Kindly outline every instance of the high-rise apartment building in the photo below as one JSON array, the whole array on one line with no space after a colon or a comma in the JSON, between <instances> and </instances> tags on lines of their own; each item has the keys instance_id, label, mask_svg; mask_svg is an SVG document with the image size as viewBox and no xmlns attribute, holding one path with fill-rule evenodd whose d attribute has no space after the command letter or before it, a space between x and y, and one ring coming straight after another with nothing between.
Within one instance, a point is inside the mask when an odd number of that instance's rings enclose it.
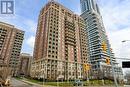
<instances>
[{"instance_id":1,"label":"high-rise apartment building","mask_svg":"<svg viewBox=\"0 0 130 87\"><path fill-rule=\"evenodd\" d=\"M70 10L66 8L60 4L52 0L53 1L48 2L45 6L41 11L39 17L37 30L35 42L34 53L34 61L32 64L31 72L31 76L35 78L43 78L49 80L56 80L61 78L62 79L66 80L71 79L82 78L86 76L87 75L83 68L83 64L86 64L88 60L87 59L87 39L85 29L85 24L83 19L79 16L75 14Z\"/></svg>"},{"instance_id":2,"label":"high-rise apartment building","mask_svg":"<svg viewBox=\"0 0 130 87\"><path fill-rule=\"evenodd\" d=\"M122 70L118 65L115 58L110 46L103 23L101 14L100 13L99 8L97 4L96 0L80 0L82 13L81 16L84 20L86 23L86 29L88 40L87 38L88 44L88 50L89 54L88 56L88 60L92 65L93 74L93 78L112 78L113 76L112 72L111 63L110 65L106 64L106 59L109 58L107 59L112 59L112 60L114 67L116 75L120 75L116 77L118 77L122 78ZM106 13L107 15L107 10ZM102 75L99 75L100 74Z\"/></svg>"},{"instance_id":3,"label":"high-rise apartment building","mask_svg":"<svg viewBox=\"0 0 130 87\"><path fill-rule=\"evenodd\" d=\"M23 41L24 31L22 31L16 28L12 25L6 23L0 22L0 62L1 66L3 64L9 67L11 67L12 73L12 75L16 75L18 68L19 58L21 50L22 43Z\"/></svg>"}]
</instances>

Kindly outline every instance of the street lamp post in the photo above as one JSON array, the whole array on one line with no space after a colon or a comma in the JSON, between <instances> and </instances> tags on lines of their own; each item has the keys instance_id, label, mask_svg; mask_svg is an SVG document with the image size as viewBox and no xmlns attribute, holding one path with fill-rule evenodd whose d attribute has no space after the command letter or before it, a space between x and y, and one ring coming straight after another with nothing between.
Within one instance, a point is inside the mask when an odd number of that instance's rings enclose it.
<instances>
[{"instance_id":1,"label":"street lamp post","mask_svg":"<svg viewBox=\"0 0 130 87\"><path fill-rule=\"evenodd\" d=\"M116 80L115 72L115 68L113 67L115 67L112 60L111 56L111 52L109 47L110 60L111 65L112 69L113 77L114 77L115 87L118 87L117 78ZM110 44L108 44L109 46L110 48Z\"/></svg>"},{"instance_id":2,"label":"street lamp post","mask_svg":"<svg viewBox=\"0 0 130 87\"><path fill-rule=\"evenodd\" d=\"M130 40L123 40L122 43L129 41L130 41Z\"/></svg>"},{"instance_id":3,"label":"street lamp post","mask_svg":"<svg viewBox=\"0 0 130 87\"><path fill-rule=\"evenodd\" d=\"M110 54L110 60L112 68L113 75L114 77L115 87L118 87L117 80L115 74L115 70L113 66L114 65ZM130 41L130 40L123 40L122 43L129 41ZM111 54L110 50L109 53Z\"/></svg>"}]
</instances>

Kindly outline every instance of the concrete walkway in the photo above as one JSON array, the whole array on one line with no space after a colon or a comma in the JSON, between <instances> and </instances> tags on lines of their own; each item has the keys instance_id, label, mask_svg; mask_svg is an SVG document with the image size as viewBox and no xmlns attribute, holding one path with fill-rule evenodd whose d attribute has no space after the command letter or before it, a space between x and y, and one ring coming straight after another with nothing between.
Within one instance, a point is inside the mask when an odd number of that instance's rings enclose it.
<instances>
[{"instance_id":1,"label":"concrete walkway","mask_svg":"<svg viewBox=\"0 0 130 87\"><path fill-rule=\"evenodd\" d=\"M44 87L44 86L37 84L27 81L22 80L18 80L14 78L12 78L11 81L11 87Z\"/></svg>"}]
</instances>

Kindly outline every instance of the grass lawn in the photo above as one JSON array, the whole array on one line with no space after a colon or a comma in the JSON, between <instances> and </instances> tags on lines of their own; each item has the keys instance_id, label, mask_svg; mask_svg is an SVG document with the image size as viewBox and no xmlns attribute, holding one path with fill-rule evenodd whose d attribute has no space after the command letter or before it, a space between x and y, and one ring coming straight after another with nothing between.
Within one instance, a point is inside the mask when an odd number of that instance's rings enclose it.
<instances>
[{"instance_id":1,"label":"grass lawn","mask_svg":"<svg viewBox=\"0 0 130 87\"><path fill-rule=\"evenodd\" d=\"M45 85L49 85L54 86L66 86L64 87L69 86L73 86L73 82L45 82L44 86Z\"/></svg>"},{"instance_id":2,"label":"grass lawn","mask_svg":"<svg viewBox=\"0 0 130 87\"><path fill-rule=\"evenodd\" d=\"M37 80L31 79L25 79L28 81L42 85L44 84L45 85L58 86L56 85L63 86L73 86L73 82L45 82Z\"/></svg>"},{"instance_id":3,"label":"grass lawn","mask_svg":"<svg viewBox=\"0 0 130 87\"><path fill-rule=\"evenodd\" d=\"M68 82L64 81L65 82L44 82L44 85L59 86L65 86L65 87L69 86L73 86L73 81ZM102 86L103 84L102 80L90 80L89 83L86 81L82 81L85 86L89 86L87 85L94 86ZM43 85L43 81L36 80L27 78L24 78L16 77L17 80L25 80L30 82L35 83L42 85ZM105 80L104 83L106 85L113 85L114 83L113 82L109 80Z\"/></svg>"},{"instance_id":4,"label":"grass lawn","mask_svg":"<svg viewBox=\"0 0 130 87\"><path fill-rule=\"evenodd\" d=\"M19 80L23 80L22 79L21 77L15 77L15 79Z\"/></svg>"}]
</instances>

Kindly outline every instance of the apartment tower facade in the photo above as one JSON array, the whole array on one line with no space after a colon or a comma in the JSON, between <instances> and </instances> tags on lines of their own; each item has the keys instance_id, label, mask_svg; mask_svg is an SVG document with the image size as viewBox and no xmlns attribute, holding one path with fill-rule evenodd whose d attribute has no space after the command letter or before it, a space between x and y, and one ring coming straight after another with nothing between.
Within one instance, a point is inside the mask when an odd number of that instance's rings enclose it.
<instances>
[{"instance_id":1,"label":"apartment tower facade","mask_svg":"<svg viewBox=\"0 0 130 87\"><path fill-rule=\"evenodd\" d=\"M97 0L80 0L81 6L81 12L82 12L81 16L84 20L86 23L86 29L88 40L87 39L88 43L88 50L89 54L88 59L89 63L93 64L92 65L93 78L99 79L104 78L113 78L112 70L111 65L112 64L106 64L106 60L107 58L111 59L114 66L115 72L116 75L120 75L116 77L122 78L122 71L121 67L118 67L118 63L117 63L113 53L109 42L106 33L103 22L102 17L100 13L98 5L96 1Z\"/></svg>"},{"instance_id":2,"label":"apartment tower facade","mask_svg":"<svg viewBox=\"0 0 130 87\"><path fill-rule=\"evenodd\" d=\"M12 25L6 23L0 22L0 63L1 65L5 65L11 68L12 71L11 72L14 77L17 73L19 61L20 54L23 40L24 35L24 31L22 31L16 28Z\"/></svg>"},{"instance_id":3,"label":"apartment tower facade","mask_svg":"<svg viewBox=\"0 0 130 87\"><path fill-rule=\"evenodd\" d=\"M34 61L32 64L31 72L31 76L35 78L41 78L49 80L55 80L60 79L67 80L71 79L82 78L86 76L85 72L82 65L87 63L87 39L85 29L85 24L82 18L79 16L75 14L70 10L66 8L57 2L50 0L41 11L39 17L37 30L35 42L34 53Z\"/></svg>"}]
</instances>

